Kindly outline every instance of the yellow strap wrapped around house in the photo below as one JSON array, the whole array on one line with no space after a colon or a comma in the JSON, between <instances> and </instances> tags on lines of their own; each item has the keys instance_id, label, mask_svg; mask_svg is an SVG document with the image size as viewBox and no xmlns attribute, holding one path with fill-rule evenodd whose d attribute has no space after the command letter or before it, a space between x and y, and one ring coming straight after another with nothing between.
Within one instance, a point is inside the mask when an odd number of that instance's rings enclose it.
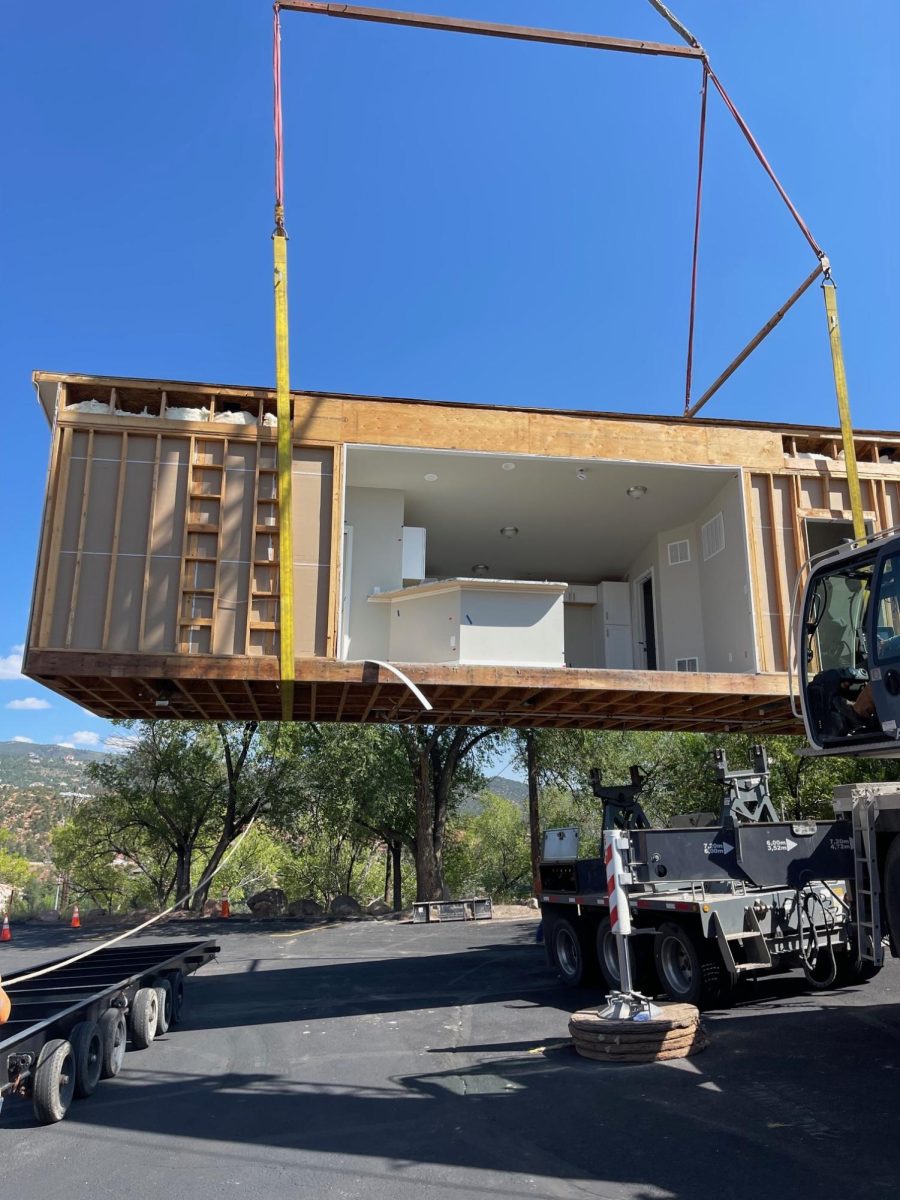
<instances>
[{"instance_id":1,"label":"yellow strap wrapped around house","mask_svg":"<svg viewBox=\"0 0 900 1200\"><path fill-rule=\"evenodd\" d=\"M280 223L273 238L277 417L277 454L279 517L280 669L282 708L282 720L292 720L295 676L292 505L292 418L289 376L288 309L287 298L287 238Z\"/></svg>"},{"instance_id":2,"label":"yellow strap wrapped around house","mask_svg":"<svg viewBox=\"0 0 900 1200\"><path fill-rule=\"evenodd\" d=\"M837 399L854 532L856 539L863 539L866 535L862 500L853 435L848 393L837 308L836 287L827 276L823 288L828 325L828 330Z\"/></svg>"}]
</instances>

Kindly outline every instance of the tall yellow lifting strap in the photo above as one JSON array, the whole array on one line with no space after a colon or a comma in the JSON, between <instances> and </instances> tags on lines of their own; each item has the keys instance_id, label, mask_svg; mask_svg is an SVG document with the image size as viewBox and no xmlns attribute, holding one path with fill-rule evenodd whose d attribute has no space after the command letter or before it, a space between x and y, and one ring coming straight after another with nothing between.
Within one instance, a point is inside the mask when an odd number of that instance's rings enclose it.
<instances>
[{"instance_id":1,"label":"tall yellow lifting strap","mask_svg":"<svg viewBox=\"0 0 900 1200\"><path fill-rule=\"evenodd\" d=\"M855 539L863 539L867 536L854 442L837 307L836 286L827 274L823 286L833 370L840 422Z\"/></svg>"},{"instance_id":2,"label":"tall yellow lifting strap","mask_svg":"<svg viewBox=\"0 0 900 1200\"><path fill-rule=\"evenodd\" d=\"M287 239L280 220L273 236L277 421L277 454L279 517L280 665L280 681L283 721L293 720L295 676L292 506L292 418L289 379L288 305L287 298Z\"/></svg>"}]
</instances>

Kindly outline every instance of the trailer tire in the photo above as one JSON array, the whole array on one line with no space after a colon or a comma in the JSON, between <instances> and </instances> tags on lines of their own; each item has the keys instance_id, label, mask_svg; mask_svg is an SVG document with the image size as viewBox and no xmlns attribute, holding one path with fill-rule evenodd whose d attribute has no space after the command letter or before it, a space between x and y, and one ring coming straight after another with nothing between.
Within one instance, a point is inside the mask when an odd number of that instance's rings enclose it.
<instances>
[{"instance_id":1,"label":"trailer tire","mask_svg":"<svg viewBox=\"0 0 900 1200\"><path fill-rule=\"evenodd\" d=\"M172 987L168 979L163 978L157 980L154 986L158 1002L158 1010L156 1036L166 1033L172 1023L173 1007L173 996Z\"/></svg>"},{"instance_id":2,"label":"trailer tire","mask_svg":"<svg viewBox=\"0 0 900 1200\"><path fill-rule=\"evenodd\" d=\"M74 1053L70 1042L64 1039L51 1039L43 1045L39 1053L33 1077L32 1091L33 1111L38 1122L45 1125L55 1123L63 1119L72 1101L75 1089L76 1069Z\"/></svg>"},{"instance_id":3,"label":"trailer tire","mask_svg":"<svg viewBox=\"0 0 900 1200\"><path fill-rule=\"evenodd\" d=\"M131 1005L130 1022L131 1042L134 1049L140 1050L148 1048L153 1042L157 1029L159 1006L157 993L154 987L142 987L136 991Z\"/></svg>"},{"instance_id":4,"label":"trailer tire","mask_svg":"<svg viewBox=\"0 0 900 1200\"><path fill-rule=\"evenodd\" d=\"M94 1092L100 1080L103 1062L103 1039L98 1023L89 1020L80 1022L74 1026L69 1035L75 1062L75 1085L74 1094L76 1098L86 1098Z\"/></svg>"},{"instance_id":5,"label":"trailer tire","mask_svg":"<svg viewBox=\"0 0 900 1200\"><path fill-rule=\"evenodd\" d=\"M127 1026L124 1014L119 1008L108 1008L101 1017L99 1023L102 1040L102 1057L101 1078L106 1079L115 1077L121 1069L125 1057L127 1041Z\"/></svg>"},{"instance_id":6,"label":"trailer tire","mask_svg":"<svg viewBox=\"0 0 900 1200\"><path fill-rule=\"evenodd\" d=\"M665 922L658 927L654 941L654 959L660 984L665 992L675 1001L692 1004L702 1009L710 1007L723 997L727 989L725 968L716 950L706 945L702 935L696 938L684 927L673 922Z\"/></svg>"},{"instance_id":7,"label":"trailer tire","mask_svg":"<svg viewBox=\"0 0 900 1200\"><path fill-rule=\"evenodd\" d=\"M883 868L882 891L882 901L892 948L895 954L900 955L900 834L896 834L888 848Z\"/></svg>"},{"instance_id":8,"label":"trailer tire","mask_svg":"<svg viewBox=\"0 0 900 1200\"><path fill-rule=\"evenodd\" d=\"M653 941L648 935L638 935L630 938L632 977L635 989L645 995L653 995L659 988L653 956ZM618 952L609 917L603 915L597 927L595 941L596 957L601 978L604 984L612 990L619 990L621 986L619 973Z\"/></svg>"},{"instance_id":9,"label":"trailer tire","mask_svg":"<svg viewBox=\"0 0 900 1200\"><path fill-rule=\"evenodd\" d=\"M589 937L582 928L575 925L566 917L559 917L554 920L552 927L551 942L553 963L564 984L573 988L582 986L590 982L595 972L595 961Z\"/></svg>"},{"instance_id":10,"label":"trailer tire","mask_svg":"<svg viewBox=\"0 0 900 1200\"><path fill-rule=\"evenodd\" d=\"M185 976L180 969L170 973L167 977L171 990L171 1016L169 1022L169 1026L177 1026L183 1021L184 1015Z\"/></svg>"}]
</instances>

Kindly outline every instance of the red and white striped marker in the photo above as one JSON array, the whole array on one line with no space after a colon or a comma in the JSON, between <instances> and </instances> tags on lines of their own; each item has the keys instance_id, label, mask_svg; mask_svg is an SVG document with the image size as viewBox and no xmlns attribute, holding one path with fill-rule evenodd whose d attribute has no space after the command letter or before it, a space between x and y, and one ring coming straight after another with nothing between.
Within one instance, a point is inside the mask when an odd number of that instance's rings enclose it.
<instances>
[{"instance_id":1,"label":"red and white striped marker","mask_svg":"<svg viewBox=\"0 0 900 1200\"><path fill-rule=\"evenodd\" d=\"M625 873L621 852L629 847L629 838L614 830L608 830L606 834L605 860L610 921L612 933L627 936L632 932L627 894L624 889L623 882L630 882L630 871L627 880L622 880Z\"/></svg>"},{"instance_id":2,"label":"red and white striped marker","mask_svg":"<svg viewBox=\"0 0 900 1200\"><path fill-rule=\"evenodd\" d=\"M608 908L611 931L615 937L620 971L620 992L629 997L633 991L631 965L627 939L632 930L628 897L624 886L625 882L630 882L630 873L625 870L621 853L628 850L630 844L627 835L613 829L605 831L605 846L604 857L607 879Z\"/></svg>"},{"instance_id":3,"label":"red and white striped marker","mask_svg":"<svg viewBox=\"0 0 900 1200\"><path fill-rule=\"evenodd\" d=\"M619 964L620 988L608 995L606 1007L600 1010L601 1017L642 1021L659 1015L659 1010L647 998L636 992L634 988L629 947L629 936L632 932L629 899L624 886L633 881L631 870L626 865L622 854L630 851L630 838L626 832L613 829L604 832L604 859L607 877L608 908L611 931L615 937Z\"/></svg>"}]
</instances>

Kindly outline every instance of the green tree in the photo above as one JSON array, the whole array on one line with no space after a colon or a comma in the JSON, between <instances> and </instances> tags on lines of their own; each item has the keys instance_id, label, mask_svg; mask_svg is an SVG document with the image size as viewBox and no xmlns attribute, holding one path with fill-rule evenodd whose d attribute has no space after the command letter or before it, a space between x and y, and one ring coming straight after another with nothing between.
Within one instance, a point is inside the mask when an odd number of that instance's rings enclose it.
<instances>
[{"instance_id":1,"label":"green tree","mask_svg":"<svg viewBox=\"0 0 900 1200\"><path fill-rule=\"evenodd\" d=\"M75 898L80 900L87 898L97 907L111 913L140 904L147 892L158 907L163 907L167 892L160 893L158 885L153 882L160 877L157 868L140 870L127 862L115 863L116 854L102 825L109 815L99 805L95 812L90 801L79 808L70 820L60 825L51 834L51 851L53 863L66 880ZM143 858L149 863L146 851ZM167 873L170 883L172 873Z\"/></svg>"},{"instance_id":2,"label":"green tree","mask_svg":"<svg viewBox=\"0 0 900 1200\"><path fill-rule=\"evenodd\" d=\"M292 798L295 773L291 756L283 752L283 726L252 722L236 725L162 721L125 724L137 732L128 752L89 767L99 795L81 805L72 818L70 830L56 842L55 862L76 865L83 885L112 896L107 887L113 880L104 870L117 855L144 879L156 904L162 908L171 898L186 902L194 880L216 868L235 839L264 811L274 814ZM190 907L199 912L209 891L208 883L196 893Z\"/></svg>"},{"instance_id":3,"label":"green tree","mask_svg":"<svg viewBox=\"0 0 900 1200\"><path fill-rule=\"evenodd\" d=\"M33 873L28 862L25 858L9 849L11 838L8 832L0 829L0 882L12 888L11 898L22 893L33 879Z\"/></svg>"},{"instance_id":4,"label":"green tree","mask_svg":"<svg viewBox=\"0 0 900 1200\"><path fill-rule=\"evenodd\" d=\"M353 858L356 862L373 837L385 843L392 853L395 906L401 902L400 863L403 849L407 847L415 862L417 899L438 899L444 895L443 848L448 818L462 797L478 792L483 782L483 766L505 735L497 730L432 726L295 726L291 738L291 753L297 761L305 799L297 820L308 837L313 819L336 838L339 830L348 842L347 853L352 854L356 836L364 838ZM357 834L348 831L355 825Z\"/></svg>"},{"instance_id":5,"label":"green tree","mask_svg":"<svg viewBox=\"0 0 900 1200\"><path fill-rule=\"evenodd\" d=\"M531 867L527 819L520 807L511 800L487 791L479 797L479 811L465 815L452 825L447 837L446 874L452 891L459 895L483 892L498 900L518 898L532 893Z\"/></svg>"}]
</instances>

